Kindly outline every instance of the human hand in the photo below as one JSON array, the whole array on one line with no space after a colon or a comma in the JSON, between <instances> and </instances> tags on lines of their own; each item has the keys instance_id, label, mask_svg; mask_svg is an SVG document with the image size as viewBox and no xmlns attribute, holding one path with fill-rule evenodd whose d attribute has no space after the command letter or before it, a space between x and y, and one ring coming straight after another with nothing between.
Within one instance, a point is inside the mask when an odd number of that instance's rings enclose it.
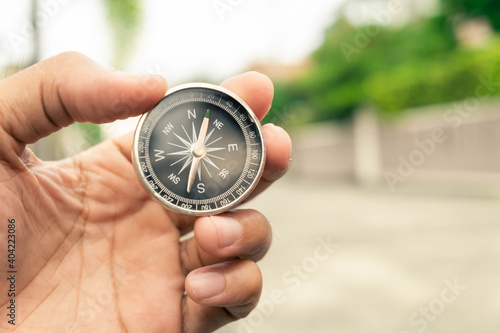
<instances>
[{"instance_id":1,"label":"human hand","mask_svg":"<svg viewBox=\"0 0 500 333\"><path fill-rule=\"evenodd\" d=\"M259 298L262 286L261 272L255 263L267 252L271 241L271 227L263 215L254 210L237 210L212 217L193 218L167 211L147 195L138 182L131 161L132 133L106 142L72 158L56 162L45 162L38 159L26 146L76 121L102 123L135 116L147 111L163 97L167 88L165 81L158 76L137 76L109 70L76 53L66 53L47 60L0 82L0 181L1 261L0 328L4 331L16 329L21 332L208 332L246 315L254 308ZM267 162L263 176L252 196L261 192L287 171L291 153L291 142L285 131L272 125L265 125L264 132L267 148ZM222 85L237 94L250 106L261 120L270 107L273 93L272 83L265 76L255 73L246 73L225 81ZM8 219L15 219L16 247L15 326L8 323L9 287L7 253ZM194 229L194 237L181 242L180 237Z\"/></svg>"}]
</instances>

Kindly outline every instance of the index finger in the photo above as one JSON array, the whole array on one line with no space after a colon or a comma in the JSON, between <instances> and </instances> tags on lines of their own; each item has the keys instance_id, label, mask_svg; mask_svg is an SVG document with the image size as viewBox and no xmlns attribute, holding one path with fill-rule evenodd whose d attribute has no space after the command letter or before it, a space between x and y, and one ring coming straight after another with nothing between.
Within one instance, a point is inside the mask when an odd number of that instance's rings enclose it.
<instances>
[{"instance_id":1,"label":"index finger","mask_svg":"<svg viewBox=\"0 0 500 333\"><path fill-rule=\"evenodd\" d=\"M262 120L265 116L271 107L274 93L274 87L272 81L266 76L257 72L247 72L228 79L221 84L221 86L233 92L245 101L259 119Z\"/></svg>"},{"instance_id":2,"label":"index finger","mask_svg":"<svg viewBox=\"0 0 500 333\"><path fill-rule=\"evenodd\" d=\"M21 154L26 144L34 142L76 121L81 122L103 123L138 115L150 109L165 93L167 85L164 79L158 76L145 75L134 75L113 71L102 66L79 53L69 52L48 59L22 71L0 82L0 137L2 141L0 148L0 155L12 156L11 150L15 152L16 156ZM15 157L9 159L15 161Z\"/></svg>"}]
</instances>

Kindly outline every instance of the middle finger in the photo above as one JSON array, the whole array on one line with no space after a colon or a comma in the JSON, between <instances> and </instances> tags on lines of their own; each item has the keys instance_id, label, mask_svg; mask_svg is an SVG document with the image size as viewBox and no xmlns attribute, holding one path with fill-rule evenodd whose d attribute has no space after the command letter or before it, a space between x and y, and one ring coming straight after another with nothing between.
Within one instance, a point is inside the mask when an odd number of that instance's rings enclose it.
<instances>
[{"instance_id":1,"label":"middle finger","mask_svg":"<svg viewBox=\"0 0 500 333\"><path fill-rule=\"evenodd\" d=\"M255 261L260 260L267 252L270 246L272 238L272 231L269 223L265 217L260 213L254 210L234 210L217 216L201 217L196 220L194 228L194 237L187 240L181 243L181 264L185 273L186 274L193 270L204 266L235 259L249 259Z\"/></svg>"}]
</instances>

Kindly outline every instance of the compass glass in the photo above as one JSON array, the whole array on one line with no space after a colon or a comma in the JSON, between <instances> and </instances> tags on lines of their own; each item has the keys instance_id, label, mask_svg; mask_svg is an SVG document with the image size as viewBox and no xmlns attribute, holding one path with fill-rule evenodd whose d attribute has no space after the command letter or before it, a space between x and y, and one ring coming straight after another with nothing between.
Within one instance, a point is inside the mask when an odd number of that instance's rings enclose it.
<instances>
[{"instance_id":1,"label":"compass glass","mask_svg":"<svg viewBox=\"0 0 500 333\"><path fill-rule=\"evenodd\" d=\"M264 161L264 146L261 128L257 119L248 106L235 95L217 86L196 84L198 85L182 86L167 94L165 98L141 119L137 129L134 144L134 162L141 181L148 191L164 205L179 212L192 215L205 215L219 213L233 207L242 201L253 189L262 172Z\"/></svg>"}]
</instances>

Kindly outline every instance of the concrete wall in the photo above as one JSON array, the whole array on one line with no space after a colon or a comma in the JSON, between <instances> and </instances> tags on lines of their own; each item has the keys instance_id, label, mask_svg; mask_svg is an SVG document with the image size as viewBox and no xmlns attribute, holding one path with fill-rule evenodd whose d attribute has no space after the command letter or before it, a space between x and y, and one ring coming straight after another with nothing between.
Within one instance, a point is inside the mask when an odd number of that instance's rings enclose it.
<instances>
[{"instance_id":1,"label":"concrete wall","mask_svg":"<svg viewBox=\"0 0 500 333\"><path fill-rule=\"evenodd\" d=\"M492 100L480 104L469 101L410 110L406 112L396 121L383 121L377 118L375 110L365 109L358 112L352 123L345 125L331 123L311 126L294 135L295 162L293 171L297 176L308 177L353 180L366 185L385 183L392 187L404 184L426 184L489 185L500 186L500 100Z\"/></svg>"},{"instance_id":2,"label":"concrete wall","mask_svg":"<svg viewBox=\"0 0 500 333\"><path fill-rule=\"evenodd\" d=\"M332 123L323 123L318 125L310 126L292 134L294 152L292 172L299 177L307 179L313 178L324 179L323 178L341 180L345 179L352 180L354 177L354 155L352 129L350 126L343 127Z\"/></svg>"}]
</instances>

